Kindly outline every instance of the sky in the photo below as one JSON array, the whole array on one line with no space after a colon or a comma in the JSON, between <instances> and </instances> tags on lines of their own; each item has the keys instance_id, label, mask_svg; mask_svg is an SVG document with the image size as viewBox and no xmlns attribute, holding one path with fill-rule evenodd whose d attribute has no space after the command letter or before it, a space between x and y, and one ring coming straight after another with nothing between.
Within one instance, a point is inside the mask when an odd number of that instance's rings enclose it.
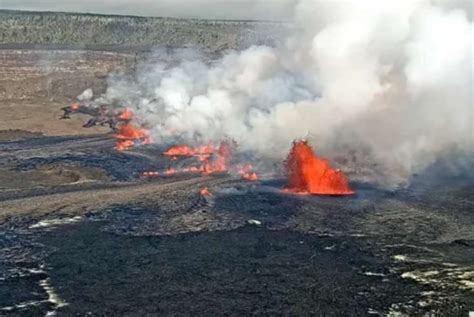
<instances>
[{"instance_id":1,"label":"sky","mask_svg":"<svg viewBox=\"0 0 474 317\"><path fill-rule=\"evenodd\" d=\"M291 18L295 4L298 0L100 0L102 1L93 0L0 0L0 9L28 10L33 11L58 11L92 13L129 15L150 16L158 16L188 18L266 20L288 20Z\"/></svg>"}]
</instances>

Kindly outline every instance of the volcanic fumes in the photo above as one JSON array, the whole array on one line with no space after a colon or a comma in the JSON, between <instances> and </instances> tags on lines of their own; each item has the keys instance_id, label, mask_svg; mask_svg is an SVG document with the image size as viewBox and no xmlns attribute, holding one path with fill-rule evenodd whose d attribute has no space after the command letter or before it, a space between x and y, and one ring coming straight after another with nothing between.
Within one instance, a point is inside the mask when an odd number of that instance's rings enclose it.
<instances>
[{"instance_id":1,"label":"volcanic fumes","mask_svg":"<svg viewBox=\"0 0 474 317\"><path fill-rule=\"evenodd\" d=\"M324 195L350 195L355 192L350 188L346 176L340 171L331 167L327 160L318 158L307 141L295 141L288 155L285 165L288 178L288 183L285 191L297 193Z\"/></svg>"}]
</instances>

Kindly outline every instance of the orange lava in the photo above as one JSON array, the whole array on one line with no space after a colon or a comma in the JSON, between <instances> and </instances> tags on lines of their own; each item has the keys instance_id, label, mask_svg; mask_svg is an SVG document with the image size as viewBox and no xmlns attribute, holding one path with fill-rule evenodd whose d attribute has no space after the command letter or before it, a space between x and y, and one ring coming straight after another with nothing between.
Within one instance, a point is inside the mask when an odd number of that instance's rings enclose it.
<instances>
[{"instance_id":1,"label":"orange lava","mask_svg":"<svg viewBox=\"0 0 474 317\"><path fill-rule=\"evenodd\" d=\"M212 194L208 189L207 187L204 187L200 189L200 195L205 196L212 196Z\"/></svg>"},{"instance_id":2,"label":"orange lava","mask_svg":"<svg viewBox=\"0 0 474 317\"><path fill-rule=\"evenodd\" d=\"M286 161L286 168L288 176L288 184L284 191L296 193L324 195L350 195L355 192L349 186L347 178L340 170L333 169L327 160L318 158L309 144L305 141L295 141Z\"/></svg>"},{"instance_id":3,"label":"orange lava","mask_svg":"<svg viewBox=\"0 0 474 317\"><path fill-rule=\"evenodd\" d=\"M160 173L160 175L166 175L170 176L177 173L201 173L205 175L227 172L231 166L230 165L233 152L233 143L226 141L222 141L218 147L211 144L197 147L193 147L188 145L177 145L170 148L163 153L163 155L168 156L171 160L175 160L179 157L194 157L203 162L198 165L194 165L175 169L171 168L166 171ZM252 182L258 180L258 175L254 172L251 164L246 164L240 169L239 173L241 177ZM149 172L145 172L142 176L151 177L156 176Z\"/></svg>"},{"instance_id":4,"label":"orange lava","mask_svg":"<svg viewBox=\"0 0 474 317\"><path fill-rule=\"evenodd\" d=\"M171 167L167 169L164 173L164 175L169 176L173 175L177 173L176 169L175 169Z\"/></svg>"},{"instance_id":5,"label":"orange lava","mask_svg":"<svg viewBox=\"0 0 474 317\"><path fill-rule=\"evenodd\" d=\"M208 145L197 147L192 147L188 145L177 145L170 148L166 151L163 154L167 156L192 156L206 154L212 154L214 151L214 147L211 143L210 145Z\"/></svg>"},{"instance_id":6,"label":"orange lava","mask_svg":"<svg viewBox=\"0 0 474 317\"><path fill-rule=\"evenodd\" d=\"M199 168L195 166L190 166L192 167L189 167L181 169L181 171L186 173L187 172L193 173L201 171L200 170Z\"/></svg>"},{"instance_id":7,"label":"orange lava","mask_svg":"<svg viewBox=\"0 0 474 317\"><path fill-rule=\"evenodd\" d=\"M130 124L125 124L120 127L118 132L114 136L117 140L116 145L116 149L122 151L127 150L134 146L138 142L143 144L147 144L151 143L151 138L150 138L148 130L142 128L138 128Z\"/></svg>"},{"instance_id":8,"label":"orange lava","mask_svg":"<svg viewBox=\"0 0 474 317\"><path fill-rule=\"evenodd\" d=\"M245 179L251 181L257 181L258 179L257 173L253 172L253 166L250 164L245 164L239 171L239 173L243 179Z\"/></svg>"},{"instance_id":9,"label":"orange lava","mask_svg":"<svg viewBox=\"0 0 474 317\"><path fill-rule=\"evenodd\" d=\"M217 152L214 160L206 160L202 166L202 170L204 174L209 174L217 172L223 172L227 171L229 162L232 156L232 149L229 143L225 142L221 142L221 143Z\"/></svg>"},{"instance_id":10,"label":"orange lava","mask_svg":"<svg viewBox=\"0 0 474 317\"><path fill-rule=\"evenodd\" d=\"M117 115L118 119L125 121L131 120L133 118L134 114L132 110L128 108L127 108L123 110Z\"/></svg>"},{"instance_id":11,"label":"orange lava","mask_svg":"<svg viewBox=\"0 0 474 317\"><path fill-rule=\"evenodd\" d=\"M193 147L186 145L181 145L173 146L163 153L164 155L173 157L171 159L175 159L179 156L193 156L197 158L202 161L206 160L213 154L215 150L214 145L210 144L203 146L197 147Z\"/></svg>"},{"instance_id":12,"label":"orange lava","mask_svg":"<svg viewBox=\"0 0 474 317\"><path fill-rule=\"evenodd\" d=\"M256 173L255 172L251 172L249 173L243 174L242 177L247 180L250 181L257 181L258 179L258 177Z\"/></svg>"},{"instance_id":13,"label":"orange lava","mask_svg":"<svg viewBox=\"0 0 474 317\"><path fill-rule=\"evenodd\" d=\"M125 140L121 139L123 140L118 140L116 143L116 149L120 151L125 151L129 149L134 146L135 142L131 140Z\"/></svg>"},{"instance_id":14,"label":"orange lava","mask_svg":"<svg viewBox=\"0 0 474 317\"><path fill-rule=\"evenodd\" d=\"M80 104L78 103L72 103L70 107L71 110L78 110L80 108Z\"/></svg>"},{"instance_id":15,"label":"orange lava","mask_svg":"<svg viewBox=\"0 0 474 317\"><path fill-rule=\"evenodd\" d=\"M160 175L160 173L156 171L146 171L145 173L144 171L142 175L146 177L159 177Z\"/></svg>"},{"instance_id":16,"label":"orange lava","mask_svg":"<svg viewBox=\"0 0 474 317\"><path fill-rule=\"evenodd\" d=\"M192 156L203 162L200 167L192 166L187 168L183 168L180 172L201 172L205 174L209 174L217 172L226 172L232 155L232 149L229 143L225 142L222 142L216 152L215 146L211 144L197 147L192 147L188 145L181 145L173 146L163 153L164 155L169 156L173 160L180 156Z\"/></svg>"}]
</instances>

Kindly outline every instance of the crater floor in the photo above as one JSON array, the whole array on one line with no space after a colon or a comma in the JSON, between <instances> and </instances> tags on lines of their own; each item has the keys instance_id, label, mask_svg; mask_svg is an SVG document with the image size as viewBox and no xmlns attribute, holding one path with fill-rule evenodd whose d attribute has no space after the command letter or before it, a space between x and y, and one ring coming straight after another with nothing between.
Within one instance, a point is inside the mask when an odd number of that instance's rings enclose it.
<instances>
[{"instance_id":1,"label":"crater floor","mask_svg":"<svg viewBox=\"0 0 474 317\"><path fill-rule=\"evenodd\" d=\"M141 177L142 171L166 169L169 163L161 154L166 145L147 145L128 152L117 152L111 135L99 134L84 136L46 136L10 130L0 143L0 315L28 316L55 313L59 315L169 315L174 314L215 315L383 315L388 314L464 316L474 307L474 195L472 188L459 186L430 188L415 186L402 190L388 191L368 183L352 183L357 195L345 197L325 197L292 195L282 192L283 180L273 177L264 178L258 182L248 182L227 174L205 176L186 174L151 179ZM213 196L201 196L199 191L206 186Z\"/></svg>"}]
</instances>

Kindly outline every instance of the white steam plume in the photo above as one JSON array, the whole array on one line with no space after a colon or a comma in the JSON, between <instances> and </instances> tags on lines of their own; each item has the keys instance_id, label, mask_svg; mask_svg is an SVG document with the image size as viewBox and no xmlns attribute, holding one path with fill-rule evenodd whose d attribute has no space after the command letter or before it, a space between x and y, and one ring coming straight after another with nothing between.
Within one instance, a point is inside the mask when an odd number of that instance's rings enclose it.
<instances>
[{"instance_id":1,"label":"white steam plume","mask_svg":"<svg viewBox=\"0 0 474 317\"><path fill-rule=\"evenodd\" d=\"M178 51L170 55L160 52L161 62L138 72L135 83L114 77L106 94L107 99L118 99L135 105L140 119L151 127L157 142L178 138L190 141L220 140L224 135L234 138L243 149L252 151L264 157L283 158L293 139L309 136L318 151L333 157L352 151L357 156L361 156L361 149L367 149L365 155L397 180L402 180L432 163L438 156L455 149L472 156L474 147L473 72L473 25L464 10L428 1L326 1L300 0L296 6L292 34L281 47L255 46L241 52L230 52L221 59L210 63L196 52Z\"/></svg>"}]
</instances>

